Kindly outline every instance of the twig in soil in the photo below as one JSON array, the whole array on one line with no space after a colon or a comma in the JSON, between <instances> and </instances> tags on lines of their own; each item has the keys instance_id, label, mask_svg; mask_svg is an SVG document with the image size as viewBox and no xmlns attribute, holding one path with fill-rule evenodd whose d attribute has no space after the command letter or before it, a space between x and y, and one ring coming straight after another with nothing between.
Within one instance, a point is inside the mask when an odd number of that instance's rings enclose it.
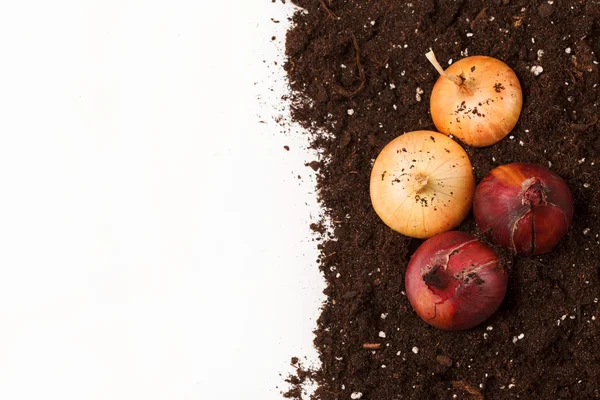
<instances>
[{"instance_id":1,"label":"twig in soil","mask_svg":"<svg viewBox=\"0 0 600 400\"><path fill-rule=\"evenodd\" d=\"M375 57L369 59L374 63L375 63L378 68L382 68L383 67L389 62L390 56L387 56L384 60L383 62L378 61Z\"/></svg>"},{"instance_id":2,"label":"twig in soil","mask_svg":"<svg viewBox=\"0 0 600 400\"><path fill-rule=\"evenodd\" d=\"M474 29L476 24L481 18L485 17L485 14L487 10L487 7L484 7L478 14L475 18L471 23L470 25L471 29Z\"/></svg>"},{"instance_id":3,"label":"twig in soil","mask_svg":"<svg viewBox=\"0 0 600 400\"><path fill-rule=\"evenodd\" d=\"M577 57L576 56L572 56L572 60L574 67L574 71L576 75L580 78L584 77L583 76L583 72L580 70L579 65L577 61Z\"/></svg>"},{"instance_id":4,"label":"twig in soil","mask_svg":"<svg viewBox=\"0 0 600 400\"><path fill-rule=\"evenodd\" d=\"M329 17L333 18L334 19L339 19L339 18L327 5L324 0L320 0L321 7L325 10Z\"/></svg>"},{"instance_id":5,"label":"twig in soil","mask_svg":"<svg viewBox=\"0 0 600 400\"><path fill-rule=\"evenodd\" d=\"M467 383L463 381L452 381L451 383L454 388L462 389L472 395L475 399L480 400L484 400L484 396L483 395L479 390Z\"/></svg>"},{"instance_id":6,"label":"twig in soil","mask_svg":"<svg viewBox=\"0 0 600 400\"><path fill-rule=\"evenodd\" d=\"M352 39L356 54L356 62L361 83L357 89L353 91L348 90L338 86L335 90L341 94L347 97L352 97L360 92L364 88L366 81L366 75L363 66L361 62L361 54L359 45L356 37L352 32Z\"/></svg>"},{"instance_id":7,"label":"twig in soil","mask_svg":"<svg viewBox=\"0 0 600 400\"><path fill-rule=\"evenodd\" d=\"M600 119L598 115L594 115L594 116L591 122L587 124L571 124L570 127L573 131L577 131L582 132L593 126L597 124L599 120Z\"/></svg>"},{"instance_id":8,"label":"twig in soil","mask_svg":"<svg viewBox=\"0 0 600 400\"><path fill-rule=\"evenodd\" d=\"M381 344L377 343L365 343L361 346L365 349L372 350L376 350L380 348L381 346Z\"/></svg>"},{"instance_id":9,"label":"twig in soil","mask_svg":"<svg viewBox=\"0 0 600 400\"><path fill-rule=\"evenodd\" d=\"M513 16L514 24L513 22L513 27L516 28L517 28L522 25L523 21L525 17L523 16Z\"/></svg>"}]
</instances>

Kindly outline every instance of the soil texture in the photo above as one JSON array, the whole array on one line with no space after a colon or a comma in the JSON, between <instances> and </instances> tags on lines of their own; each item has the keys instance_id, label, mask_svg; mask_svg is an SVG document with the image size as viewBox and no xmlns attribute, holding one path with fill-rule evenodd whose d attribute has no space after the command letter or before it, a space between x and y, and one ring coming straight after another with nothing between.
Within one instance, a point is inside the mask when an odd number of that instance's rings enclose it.
<instances>
[{"instance_id":1,"label":"soil texture","mask_svg":"<svg viewBox=\"0 0 600 400\"><path fill-rule=\"evenodd\" d=\"M308 166L318 171L318 196L334 231L328 235L321 223L312 227L322 238L318 266L326 277L326 298L314 340L323 366L309 374L319 384L313 399L327 400L346 399L380 400L473 398L478 399L586 399L600 397L600 261L600 176L600 97L600 0L545 1L531 0L295 0L296 11L286 39L287 71L291 89L289 100L294 121L301 123L323 158ZM369 180L373 161L388 142L404 132L435 128L429 112L429 98L438 74L424 56L431 47L442 65L476 54L499 58L514 69L523 87L524 103L520 120L511 135L492 147L477 149L466 146L478 182L497 165L525 161L549 167L566 180L575 198L575 217L569 233L549 255L521 257L497 248L509 273L509 291L499 310L484 324L464 332L443 332L424 323L411 308L404 291L404 273L411 256L423 241L406 237L389 229L375 214L369 197ZM300 398L307 373L303 370L288 398ZM470 214L459 228L483 237Z\"/></svg>"}]
</instances>

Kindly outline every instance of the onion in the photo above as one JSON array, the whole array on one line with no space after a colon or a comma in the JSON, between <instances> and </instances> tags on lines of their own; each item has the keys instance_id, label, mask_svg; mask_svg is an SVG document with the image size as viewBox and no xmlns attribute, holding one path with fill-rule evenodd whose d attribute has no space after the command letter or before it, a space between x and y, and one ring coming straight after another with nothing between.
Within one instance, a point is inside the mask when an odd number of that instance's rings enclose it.
<instances>
[{"instance_id":1,"label":"onion","mask_svg":"<svg viewBox=\"0 0 600 400\"><path fill-rule=\"evenodd\" d=\"M493 242L520 254L540 254L550 252L568 231L572 221L574 210L572 193L562 178L547 168L533 164L516 163L500 166L490 172L477 187L474 202L474 217L480 229L486 232Z\"/></svg>"},{"instance_id":2,"label":"onion","mask_svg":"<svg viewBox=\"0 0 600 400\"><path fill-rule=\"evenodd\" d=\"M498 309L506 294L508 278L506 272L494 251L470 234L464 232L453 231L443 233L427 240L418 248L408 265L405 278L406 294L411 304L419 316L430 325L446 330L458 330L469 329L486 320Z\"/></svg>"},{"instance_id":3,"label":"onion","mask_svg":"<svg viewBox=\"0 0 600 400\"><path fill-rule=\"evenodd\" d=\"M483 147L492 145L503 139L515 126L519 118L522 107L522 91L518 78L512 69L500 60L485 56L475 56L466 58L452 64L445 72L436 59L434 53L431 51L425 55L441 75L433 88L430 101L430 108L433 121L439 132L449 135L452 134L468 145L475 147Z\"/></svg>"},{"instance_id":4,"label":"onion","mask_svg":"<svg viewBox=\"0 0 600 400\"><path fill-rule=\"evenodd\" d=\"M470 161L464 149L454 141L440 133L429 131L416 131L406 133L398 137L385 146L375 161L371 175L370 193L373 206L380 218L391 228L407 236L418 238L427 238L456 227L464 220L470 210L475 190L475 182Z\"/></svg>"}]
</instances>

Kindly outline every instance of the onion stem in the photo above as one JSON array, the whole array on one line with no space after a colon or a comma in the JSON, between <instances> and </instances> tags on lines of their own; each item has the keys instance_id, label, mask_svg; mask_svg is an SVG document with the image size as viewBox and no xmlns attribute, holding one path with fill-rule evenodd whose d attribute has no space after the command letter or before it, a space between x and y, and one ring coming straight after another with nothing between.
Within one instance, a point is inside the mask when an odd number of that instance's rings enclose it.
<instances>
[{"instance_id":1,"label":"onion stem","mask_svg":"<svg viewBox=\"0 0 600 400\"><path fill-rule=\"evenodd\" d=\"M464 86L464 80L458 76L446 73L440 64L437 60L433 50L431 50L425 55L432 65L433 65L440 75L450 80L459 86Z\"/></svg>"}]
</instances>

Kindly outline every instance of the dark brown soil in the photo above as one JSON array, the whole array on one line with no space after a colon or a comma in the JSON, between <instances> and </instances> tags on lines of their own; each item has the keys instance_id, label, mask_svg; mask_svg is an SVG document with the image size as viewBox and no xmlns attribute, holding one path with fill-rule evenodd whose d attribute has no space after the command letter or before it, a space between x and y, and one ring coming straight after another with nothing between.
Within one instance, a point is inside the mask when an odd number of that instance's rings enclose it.
<instances>
[{"instance_id":1,"label":"dark brown soil","mask_svg":"<svg viewBox=\"0 0 600 400\"><path fill-rule=\"evenodd\" d=\"M584 399L600 397L600 278L599 274L600 192L600 143L599 108L600 0L515 0L295 0L299 7L286 38L287 70L292 91L291 101L294 120L302 124L323 156L317 165L320 202L334 225L334 235L324 235L319 266L327 281L326 296L314 342L323 365L312 377L319 382L315 400L345 400L362 393L362 400L481 398L490 399ZM402 236L386 227L372 210L369 194L369 176L373 160L386 143L407 130L434 129L429 112L429 94L438 76L423 55L432 47L443 66L467 55L489 55L503 60L515 70L524 89L524 109L514 132L498 144L481 150L467 147L478 181L497 165L515 162L533 162L550 167L565 179L574 193L576 212L571 231L550 255L520 258L501 251L509 270L509 291L501 309L482 325L466 332L444 332L426 325L413 311L403 291L403 275L410 257L422 241ZM479 234L471 215L459 229ZM541 65L543 72L535 77L530 68ZM423 91L422 101L417 101L417 87Z\"/></svg>"}]
</instances>

